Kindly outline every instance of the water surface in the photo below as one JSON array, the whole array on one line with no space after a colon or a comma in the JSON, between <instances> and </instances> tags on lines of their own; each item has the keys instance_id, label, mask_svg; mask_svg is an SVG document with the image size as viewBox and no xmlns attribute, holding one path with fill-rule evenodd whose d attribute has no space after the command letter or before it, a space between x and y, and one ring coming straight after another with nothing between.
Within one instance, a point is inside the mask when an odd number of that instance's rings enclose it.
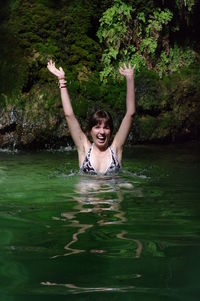
<instances>
[{"instance_id":1,"label":"water surface","mask_svg":"<svg viewBox=\"0 0 200 301\"><path fill-rule=\"evenodd\" d=\"M196 144L171 146L137 146L125 150L124 159L124 170L120 175L113 177L82 176L78 172L76 151L27 153L21 152L0 152L0 296L2 301L39 301L76 300L85 301L93 300L102 301L106 300L138 301L179 300L196 301L200 300L200 226L199 222L200 212L200 161L199 156L200 146Z\"/></svg>"}]
</instances>

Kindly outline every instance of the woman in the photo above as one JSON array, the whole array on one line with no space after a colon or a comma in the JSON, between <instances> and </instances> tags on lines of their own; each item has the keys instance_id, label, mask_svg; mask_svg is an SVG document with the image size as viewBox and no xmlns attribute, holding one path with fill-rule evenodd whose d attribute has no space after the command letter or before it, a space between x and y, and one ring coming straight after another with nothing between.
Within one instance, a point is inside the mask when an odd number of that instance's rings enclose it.
<instances>
[{"instance_id":1,"label":"woman","mask_svg":"<svg viewBox=\"0 0 200 301\"><path fill-rule=\"evenodd\" d=\"M66 120L73 140L78 150L79 166L82 172L92 174L99 174L104 175L119 171L121 167L123 146L129 133L135 112L135 102L134 79L134 74L135 64L133 68L131 68L130 63L128 67L124 63L124 68L120 67L119 71L121 75L125 77L127 85L126 106L126 112L118 131L115 135L111 147L109 144L113 128L112 119L109 113L101 110L92 115L89 121L88 131L92 139L93 143L90 142L86 134L82 130L79 123L74 114L66 85L65 74L62 68L56 68L55 63L50 60L47 65L47 67L51 73L58 77L61 94L62 103Z\"/></svg>"}]
</instances>

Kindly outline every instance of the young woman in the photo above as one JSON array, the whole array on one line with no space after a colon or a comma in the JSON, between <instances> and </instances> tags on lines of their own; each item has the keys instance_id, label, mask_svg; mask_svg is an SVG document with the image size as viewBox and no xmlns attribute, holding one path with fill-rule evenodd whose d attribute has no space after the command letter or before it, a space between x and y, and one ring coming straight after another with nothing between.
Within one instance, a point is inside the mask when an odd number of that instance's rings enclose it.
<instances>
[{"instance_id":1,"label":"young woman","mask_svg":"<svg viewBox=\"0 0 200 301\"><path fill-rule=\"evenodd\" d=\"M93 142L92 144L85 133L83 132L77 119L74 114L69 95L66 86L65 73L62 68L56 68L55 63L50 60L47 65L48 70L58 78L61 95L62 103L66 120L73 140L77 148L78 152L79 166L81 171L85 173L106 175L112 173L118 172L121 167L123 147L130 130L135 112L135 101L134 78L134 71L135 67L128 66L120 67L119 70L120 74L126 78L127 89L126 102L126 112L119 128L113 139L111 146L110 145L110 139L113 128L112 118L108 112L101 110L93 114L89 120L88 131Z\"/></svg>"}]
</instances>

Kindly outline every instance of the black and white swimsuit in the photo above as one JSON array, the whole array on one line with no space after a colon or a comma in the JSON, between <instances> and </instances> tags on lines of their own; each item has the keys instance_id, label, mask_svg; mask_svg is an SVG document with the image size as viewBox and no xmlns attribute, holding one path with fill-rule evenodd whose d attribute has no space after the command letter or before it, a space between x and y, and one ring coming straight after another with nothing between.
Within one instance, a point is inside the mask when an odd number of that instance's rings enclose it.
<instances>
[{"instance_id":1,"label":"black and white swimsuit","mask_svg":"<svg viewBox=\"0 0 200 301\"><path fill-rule=\"evenodd\" d=\"M100 174L102 173L98 173L94 167L93 167L90 159L93 148L93 143L89 150L86 156L80 169L81 172L94 175ZM112 148L110 146L109 149L111 158L111 162L109 166L105 172L104 171L103 175L107 175L119 172L121 168L121 167L117 158Z\"/></svg>"}]
</instances>

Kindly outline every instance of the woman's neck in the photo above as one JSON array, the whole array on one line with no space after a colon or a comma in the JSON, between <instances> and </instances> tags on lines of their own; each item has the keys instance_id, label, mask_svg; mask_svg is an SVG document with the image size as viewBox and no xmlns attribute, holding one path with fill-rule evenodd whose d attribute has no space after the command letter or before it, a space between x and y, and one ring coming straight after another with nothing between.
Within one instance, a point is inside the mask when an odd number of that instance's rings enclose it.
<instances>
[{"instance_id":1,"label":"woman's neck","mask_svg":"<svg viewBox=\"0 0 200 301\"><path fill-rule=\"evenodd\" d=\"M93 149L96 153L100 153L98 154L106 152L108 150L109 146L108 145L104 147L103 145L103 147L99 147L93 143L92 144Z\"/></svg>"}]
</instances>

